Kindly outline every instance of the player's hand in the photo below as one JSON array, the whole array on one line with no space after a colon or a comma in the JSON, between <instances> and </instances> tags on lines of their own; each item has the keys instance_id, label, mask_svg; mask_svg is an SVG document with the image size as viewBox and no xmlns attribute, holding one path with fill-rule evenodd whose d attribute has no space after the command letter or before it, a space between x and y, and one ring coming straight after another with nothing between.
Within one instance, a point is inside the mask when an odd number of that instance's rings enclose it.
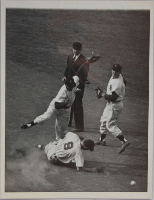
<instances>
[{"instance_id":1,"label":"player's hand","mask_svg":"<svg viewBox=\"0 0 154 200\"><path fill-rule=\"evenodd\" d=\"M98 100L99 99L104 96L105 96L105 93L98 87L95 89Z\"/></svg>"},{"instance_id":2,"label":"player's hand","mask_svg":"<svg viewBox=\"0 0 154 200\"><path fill-rule=\"evenodd\" d=\"M63 77L62 80L64 83L66 81L66 77Z\"/></svg>"},{"instance_id":3,"label":"player's hand","mask_svg":"<svg viewBox=\"0 0 154 200\"><path fill-rule=\"evenodd\" d=\"M75 91L75 93L80 93L81 91L81 89L77 88Z\"/></svg>"}]
</instances>

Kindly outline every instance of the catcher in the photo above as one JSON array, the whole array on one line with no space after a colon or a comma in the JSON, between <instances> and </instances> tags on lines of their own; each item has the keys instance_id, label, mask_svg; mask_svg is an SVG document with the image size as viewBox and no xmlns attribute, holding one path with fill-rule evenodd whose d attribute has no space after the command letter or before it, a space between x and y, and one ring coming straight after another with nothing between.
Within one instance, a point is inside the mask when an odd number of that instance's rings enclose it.
<instances>
[{"instance_id":1,"label":"catcher","mask_svg":"<svg viewBox=\"0 0 154 200\"><path fill-rule=\"evenodd\" d=\"M130 144L130 142L126 140L126 139L123 135L121 130L118 128L117 124L117 120L119 115L122 111L123 107L123 99L125 94L125 90L126 80L122 77L121 73L122 67L118 64L114 64L112 68L112 75L109 81L107 88L107 92L105 94L99 87L95 89L97 96L98 100L99 99L102 97L104 97L107 102L106 106L102 115L101 118L100 123L101 121L100 130L101 135L100 138L95 143L95 144L99 144L106 145L106 141L105 140L107 132L108 131L116 138L120 140L122 144L121 148L119 152L120 153L122 153Z\"/></svg>"},{"instance_id":2,"label":"catcher","mask_svg":"<svg viewBox=\"0 0 154 200\"><path fill-rule=\"evenodd\" d=\"M67 128L71 107L72 104L75 98L75 91L79 83L79 79L78 76L74 76L73 78L67 78L64 83L65 83L61 88L58 93L56 97L52 100L46 112L43 114L37 117L32 122L22 125L21 126L22 129L26 129L38 124L50 118L54 115L56 116L55 129L56 136L56 140L58 140L64 138L65 134L65 132L64 132Z\"/></svg>"}]
</instances>

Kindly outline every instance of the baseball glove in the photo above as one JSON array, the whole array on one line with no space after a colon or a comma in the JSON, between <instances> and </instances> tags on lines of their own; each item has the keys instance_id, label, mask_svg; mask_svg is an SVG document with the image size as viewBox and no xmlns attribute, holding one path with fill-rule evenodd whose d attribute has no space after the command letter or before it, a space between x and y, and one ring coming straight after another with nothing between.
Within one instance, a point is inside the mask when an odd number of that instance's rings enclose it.
<instances>
[{"instance_id":1,"label":"baseball glove","mask_svg":"<svg viewBox=\"0 0 154 200\"><path fill-rule=\"evenodd\" d=\"M97 97L99 100L102 96L103 91L98 87L95 89Z\"/></svg>"},{"instance_id":2,"label":"baseball glove","mask_svg":"<svg viewBox=\"0 0 154 200\"><path fill-rule=\"evenodd\" d=\"M68 107L65 102L55 102L55 108L58 109L67 109Z\"/></svg>"},{"instance_id":3,"label":"baseball glove","mask_svg":"<svg viewBox=\"0 0 154 200\"><path fill-rule=\"evenodd\" d=\"M87 59L89 63L93 63L100 59L100 56L92 56L92 57Z\"/></svg>"}]
</instances>

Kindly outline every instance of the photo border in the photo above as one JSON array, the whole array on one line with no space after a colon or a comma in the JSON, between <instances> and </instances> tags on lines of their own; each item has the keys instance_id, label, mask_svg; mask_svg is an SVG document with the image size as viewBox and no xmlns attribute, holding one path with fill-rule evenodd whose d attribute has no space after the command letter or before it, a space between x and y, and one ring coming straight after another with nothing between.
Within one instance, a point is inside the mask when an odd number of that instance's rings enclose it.
<instances>
[{"instance_id":1,"label":"photo border","mask_svg":"<svg viewBox=\"0 0 154 200\"><path fill-rule=\"evenodd\" d=\"M6 198L10 199L33 198L94 198L92 199L100 198L127 199L143 199L151 199L153 191L153 111L153 93L153 33L153 9L154 1L51 1L53 0L47 1L30 1L24 0L16 1L2 0L1 3L1 198L6 199ZM43 9L87 9L96 10L94 9L105 10L143 10L150 10L150 43L149 68L149 104L148 143L148 188L147 192L68 192L21 192L5 192L5 68L6 54L5 56L6 49L5 45L6 39L6 33L5 29L6 25L6 8L10 8Z\"/></svg>"}]
</instances>

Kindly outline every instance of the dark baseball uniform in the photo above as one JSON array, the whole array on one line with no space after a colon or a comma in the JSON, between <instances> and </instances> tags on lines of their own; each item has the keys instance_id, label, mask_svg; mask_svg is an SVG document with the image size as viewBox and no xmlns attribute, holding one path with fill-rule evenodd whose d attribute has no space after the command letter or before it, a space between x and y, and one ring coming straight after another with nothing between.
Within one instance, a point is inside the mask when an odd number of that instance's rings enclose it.
<instances>
[{"instance_id":1,"label":"dark baseball uniform","mask_svg":"<svg viewBox=\"0 0 154 200\"><path fill-rule=\"evenodd\" d=\"M77 88L81 89L81 92L76 93L75 99L73 104L72 106L72 110L74 110L74 116L75 124L75 128L80 129L84 129L84 120L83 113L84 115L83 108L82 99L83 97L85 85L85 82L87 79L89 69L89 65L88 64L84 64L86 63L86 59L84 55L81 53L77 59L73 58L74 54L69 55L67 61L67 67L64 73L64 76L70 78L74 76L77 73L79 77L79 84Z\"/></svg>"}]
</instances>

